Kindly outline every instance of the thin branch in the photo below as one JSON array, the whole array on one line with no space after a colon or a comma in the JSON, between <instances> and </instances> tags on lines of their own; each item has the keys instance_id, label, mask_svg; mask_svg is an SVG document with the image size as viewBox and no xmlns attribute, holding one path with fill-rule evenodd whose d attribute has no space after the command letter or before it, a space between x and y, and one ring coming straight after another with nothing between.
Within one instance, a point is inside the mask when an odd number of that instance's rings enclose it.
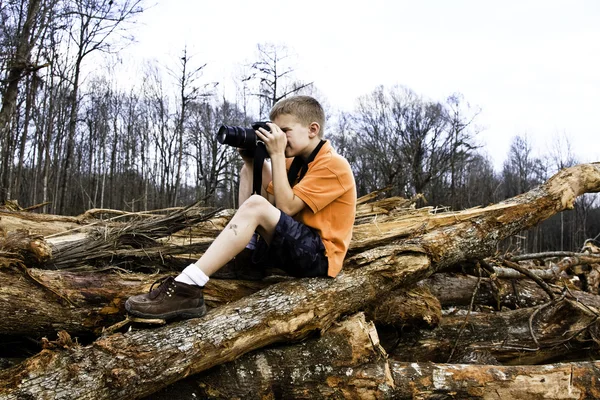
<instances>
[{"instance_id":1,"label":"thin branch","mask_svg":"<svg viewBox=\"0 0 600 400\"><path fill-rule=\"evenodd\" d=\"M555 295L549 287L543 280L533 273L527 269L522 267L516 263L505 259L501 259L502 263L508 267L515 270L531 279L539 285L549 296L551 300L555 300Z\"/></svg>"},{"instance_id":2,"label":"thin branch","mask_svg":"<svg viewBox=\"0 0 600 400\"><path fill-rule=\"evenodd\" d=\"M600 263L600 254L579 253L575 252L561 251L557 251L553 252L547 252L526 254L515 256L508 257L504 259L516 262L521 261L533 259L540 259L556 257L563 257L584 256L588 256L597 259Z\"/></svg>"}]
</instances>

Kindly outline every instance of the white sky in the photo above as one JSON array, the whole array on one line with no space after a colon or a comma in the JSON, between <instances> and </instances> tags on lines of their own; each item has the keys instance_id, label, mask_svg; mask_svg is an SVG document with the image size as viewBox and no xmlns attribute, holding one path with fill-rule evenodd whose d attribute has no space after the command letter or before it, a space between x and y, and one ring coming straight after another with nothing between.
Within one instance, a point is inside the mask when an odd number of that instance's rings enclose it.
<instances>
[{"instance_id":1,"label":"white sky","mask_svg":"<svg viewBox=\"0 0 600 400\"><path fill-rule=\"evenodd\" d=\"M279 0L157 0L157 4L144 12L134 33L138 42L127 50L131 64L149 57L173 63L186 45L198 64L208 63L204 76L209 80L218 80L227 89L240 65L256 60L256 45L267 42L285 45L297 55L296 78L313 82L334 109L352 111L358 97L369 93L378 85L405 85L427 99L442 100L454 92L462 93L466 101L483 109L476 122L484 129L479 137L498 169L506 157L512 137L518 134L527 135L539 155L546 153L557 135L568 134L573 152L581 162L600 161L600 128L596 117L600 114L600 0L513 0L497 1L475 0L375 0L365 1L345 0Z\"/></svg>"}]
</instances>

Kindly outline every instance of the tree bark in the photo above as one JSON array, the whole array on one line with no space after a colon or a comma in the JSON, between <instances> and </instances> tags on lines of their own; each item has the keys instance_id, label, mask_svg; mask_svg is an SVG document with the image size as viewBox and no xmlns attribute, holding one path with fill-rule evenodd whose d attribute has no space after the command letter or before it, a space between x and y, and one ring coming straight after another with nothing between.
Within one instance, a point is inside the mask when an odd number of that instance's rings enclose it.
<instances>
[{"instance_id":1,"label":"tree bark","mask_svg":"<svg viewBox=\"0 0 600 400\"><path fill-rule=\"evenodd\" d=\"M474 292L475 294L474 305L489 306L495 310L500 311L506 308L511 309L533 307L544 303L550 300L547 293L534 282L526 279L499 279L481 278L481 280L474 276L461 274L438 273L419 283L429 288L431 292L440 302L442 306L469 306ZM575 298L579 298L587 304L600 307L600 297L574 289L570 292ZM561 288L554 287L556 295L560 295ZM479 280L479 288L476 289Z\"/></svg>"},{"instance_id":2,"label":"tree bark","mask_svg":"<svg viewBox=\"0 0 600 400\"><path fill-rule=\"evenodd\" d=\"M450 399L476 399L495 400L518 399L560 400L571 399L575 400L600 398L600 390L597 383L600 378L600 362L580 362L527 366L510 366L424 363L404 362L380 359L376 362L361 364L339 368L329 365L329 376L323 380L295 380L294 385L294 399L304 399L311 400L335 398L431 400ZM189 398L205 396L209 398L240 398L249 399L278 398L277 386L271 388L272 397L263 397L243 391L238 392L248 396L235 396L233 390L228 392L230 397L223 396L223 382L213 381L207 383L199 376L186 379L176 390L177 395L189 394ZM286 376L282 368L273 368L270 373L292 382L295 376L288 371ZM269 381L263 374L254 374L255 386L268 385ZM152 400L168 400L175 397L166 390L152 397ZM330 396L329 393L336 393L339 397ZM236 385L228 382L229 387Z\"/></svg>"},{"instance_id":3,"label":"tree bark","mask_svg":"<svg viewBox=\"0 0 600 400\"><path fill-rule=\"evenodd\" d=\"M575 301L563 299L558 301L531 308L494 313L473 313L466 315L444 316L434 330L405 330L399 337L394 350L390 351L394 358L405 361L424 362L463 362L470 359L490 355L503 364L536 364L552 362L563 359L579 359L586 357L598 332L598 315L595 310Z\"/></svg>"},{"instance_id":4,"label":"tree bark","mask_svg":"<svg viewBox=\"0 0 600 400\"><path fill-rule=\"evenodd\" d=\"M427 400L450 399L484 399L488 400L523 399L591 399L600 398L600 390L597 383L600 378L600 362L586 362L531 366L506 366L412 363L389 361L395 387L388 389L382 398ZM378 366L366 366L352 371L353 375L359 377L382 369ZM379 388L373 388L373 394L380 392Z\"/></svg>"},{"instance_id":5,"label":"tree bark","mask_svg":"<svg viewBox=\"0 0 600 400\"><path fill-rule=\"evenodd\" d=\"M70 398L87 399L128 399L146 396L184 377L234 359L247 352L278 342L304 339L313 332L326 329L341 316L361 309L399 281L425 273L429 267L429 261L425 255L407 254L401 257L394 257L392 248L374 250L363 267L340 275L335 279L321 278L294 280L273 285L245 298L210 311L205 317L175 323L156 329L112 335L98 339L92 345L60 351L44 350L39 354L12 368L0 372L0 398L12 399L32 395L40 399L58 398L63 395Z\"/></svg>"},{"instance_id":6,"label":"tree bark","mask_svg":"<svg viewBox=\"0 0 600 400\"><path fill-rule=\"evenodd\" d=\"M121 273L118 269L94 272L74 272L45 270L17 267L21 261L0 256L0 281L4 283L0 288L0 335L53 336L60 330L65 330L74 336L99 334L104 328L125 319L124 301L130 296L148 291L152 283L169 274L152 275L141 273ZM489 278L483 278L477 291L474 304L489 306L496 310L532 307L548 302L547 294L533 282L526 280L497 280L492 284ZM405 288L388 294L384 302L377 302L380 311L393 306L393 313L369 313L370 319L381 324L411 325L435 327L440 320L438 306L433 302L424 300L423 293L408 295L408 302ZM477 281L476 277L465 275L438 273L420 282L419 286L426 286L443 306L469 306ZM272 284L269 280L250 281L211 279L203 291L208 307L214 308L242 298ZM586 305L600 309L600 296L572 289L568 295ZM556 294L560 295L561 288L556 287ZM27 244L31 244L29 236Z\"/></svg>"},{"instance_id":7,"label":"tree bark","mask_svg":"<svg viewBox=\"0 0 600 400\"><path fill-rule=\"evenodd\" d=\"M39 214L28 212L20 212L0 210L0 231L6 232L20 230L25 230L34 235L41 235L45 236L55 234L66 231L81 228L81 221L76 217L60 216L45 214Z\"/></svg>"},{"instance_id":8,"label":"tree bark","mask_svg":"<svg viewBox=\"0 0 600 400\"><path fill-rule=\"evenodd\" d=\"M249 399L278 398L283 399L312 398L361 398L364 388L349 381L345 374L348 370L366 364L374 363L386 358L385 352L378 344L378 339L374 326L366 322L363 314L359 313L333 326L317 338L313 338L298 344L269 348L247 354L233 361L211 369L205 373L190 377L184 381L151 396L153 400L172 398L175 391L181 398L183 393L192 398L194 393L201 398L234 399L232 398ZM392 379L389 373L387 376L375 376L368 379L369 386L377 384L391 384Z\"/></svg>"},{"instance_id":9,"label":"tree bark","mask_svg":"<svg viewBox=\"0 0 600 400\"><path fill-rule=\"evenodd\" d=\"M491 254L500 240L532 226L561 210L572 207L576 197L586 192L600 192L600 163L582 165L561 171L545 184L529 192L493 206L446 215L434 215L423 225L410 229L388 230L386 235L396 240L391 244L358 252L359 244L345 264L345 270L335 279L304 279L276 284L247 297L209 312L205 317L176 323L157 329L103 337L87 347L78 347L63 351L44 351L21 364L0 373L0 398L11 399L32 396L39 398L139 398L150 394L184 377L234 359L245 353L277 342L303 339L312 332L325 329L342 315L356 312L385 293L396 288L409 286L435 272L464 260L482 258Z\"/></svg>"},{"instance_id":10,"label":"tree bark","mask_svg":"<svg viewBox=\"0 0 600 400\"><path fill-rule=\"evenodd\" d=\"M13 116L16 106L19 89L19 85L22 77L32 70L31 59L31 52L36 42L31 37L40 9L41 0L30 0L27 5L27 13L25 16L22 28L18 34L15 52L9 64L9 69L7 79L8 84L3 92L2 101L2 105L0 109L0 143L6 151L1 161L0 176L1 187L0 192L0 203L4 203L7 199L6 189L10 190L11 185L8 178L8 171L12 166L13 136L9 130L10 124L10 120Z\"/></svg>"},{"instance_id":11,"label":"tree bark","mask_svg":"<svg viewBox=\"0 0 600 400\"><path fill-rule=\"evenodd\" d=\"M123 320L126 316L124 302L130 296L148 291L153 282L168 274L157 275L126 273L82 273L19 268L12 263L13 267L0 269L0 335L21 335L35 337L47 336L52 338L58 331L63 330L74 336L89 335L99 335L104 328ZM204 289L205 300L208 306L214 308L256 292L270 283L265 282L237 281L211 279Z\"/></svg>"},{"instance_id":12,"label":"tree bark","mask_svg":"<svg viewBox=\"0 0 600 400\"><path fill-rule=\"evenodd\" d=\"M361 315L355 315L337 327L329 329L320 338L293 345L268 349L244 355L238 359L185 379L152 395L151 400L168 400L175 397L224 399L241 398L245 399L286 398L314 400L336 398L418 399L569 399L598 398L600 391L595 383L600 377L600 362L581 362L528 366L511 366L401 362L394 359L388 359L377 344L376 337L371 333L367 335Z\"/></svg>"}]
</instances>

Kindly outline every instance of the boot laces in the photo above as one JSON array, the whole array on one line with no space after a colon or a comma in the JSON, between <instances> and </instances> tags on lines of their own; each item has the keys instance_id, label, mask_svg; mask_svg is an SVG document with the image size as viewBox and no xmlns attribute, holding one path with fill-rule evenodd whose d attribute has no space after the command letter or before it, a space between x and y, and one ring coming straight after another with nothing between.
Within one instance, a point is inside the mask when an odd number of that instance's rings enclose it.
<instances>
[{"instance_id":1,"label":"boot laces","mask_svg":"<svg viewBox=\"0 0 600 400\"><path fill-rule=\"evenodd\" d=\"M160 295L160 294L164 292L170 297L174 294L176 287L174 278L172 276L168 276L155 281L151 286L149 292L149 298L153 299ZM153 288L157 285L156 289Z\"/></svg>"}]
</instances>

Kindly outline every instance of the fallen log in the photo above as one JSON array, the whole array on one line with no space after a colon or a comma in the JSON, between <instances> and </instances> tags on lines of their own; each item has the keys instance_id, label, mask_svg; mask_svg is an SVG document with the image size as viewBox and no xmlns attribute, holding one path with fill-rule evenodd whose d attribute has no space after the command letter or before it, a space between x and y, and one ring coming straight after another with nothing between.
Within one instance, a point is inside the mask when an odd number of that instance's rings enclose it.
<instances>
[{"instance_id":1,"label":"fallen log","mask_svg":"<svg viewBox=\"0 0 600 400\"><path fill-rule=\"evenodd\" d=\"M389 366L395 387L386 391L384 395L376 398L435 400L442 398L499 400L512 399L595 399L600 398L600 389L597 383L600 378L600 362L585 362L530 366L461 365L453 364L413 363L390 361ZM373 371L379 371L381 367L367 366L352 371L353 376L364 376ZM378 393L380 388L373 388L372 393Z\"/></svg>"},{"instance_id":2,"label":"fallen log","mask_svg":"<svg viewBox=\"0 0 600 400\"><path fill-rule=\"evenodd\" d=\"M38 338L42 336L53 337L57 331L64 330L74 336L97 335L105 328L125 318L124 301L131 295L147 291L152 283L169 274L153 275L121 272L117 269L93 273L14 268L1 268L0 281L4 283L0 288L0 335L22 335ZM482 278L477 291L474 304L488 306L496 310L532 307L548 302L548 298L544 291L533 282L526 280L510 280ZM430 301L423 301L423 293L409 295L408 302L405 288L387 294L383 302L377 302L381 311L394 306L393 312L386 312L382 314L370 313L369 318L377 323L386 324L435 326L439 320L437 306ZM469 305L478 279L468 275L438 273L418 283L428 288L444 307ZM269 281L247 281L211 279L205 289L205 300L210 308L218 307L251 294L273 283ZM566 297L600 310L600 296L572 289ZM560 296L564 288L554 287L556 295Z\"/></svg>"},{"instance_id":3,"label":"fallen log","mask_svg":"<svg viewBox=\"0 0 600 400\"><path fill-rule=\"evenodd\" d=\"M104 272L84 273L31 269L15 267L13 262L13 267L0 269L0 335L22 335L37 338L44 336L54 336L57 331L64 330L75 336L100 334L104 328L123 320L125 316L124 302L130 296L148 291L152 284L168 274L121 273L117 268ZM268 282L239 281L213 279L207 285L204 292L207 305L214 308L253 293L268 285Z\"/></svg>"},{"instance_id":4,"label":"fallen log","mask_svg":"<svg viewBox=\"0 0 600 400\"><path fill-rule=\"evenodd\" d=\"M53 337L57 331L64 330L74 336L97 335L105 328L125 318L124 301L131 295L147 291L152 283L169 274L147 274L122 272L118 269L92 272L77 272L16 268L13 261L11 268L0 268L0 281L4 283L0 288L0 335L22 335L38 338L42 336ZM475 304L489 306L496 310L532 307L548 302L548 298L544 291L531 281L498 279L492 282L489 278L483 278L476 293ZM418 283L422 286L427 286L443 307L454 306L469 306L478 278L467 275L438 273ZM385 302L377 304L384 309L392 304L396 307L393 313L399 325L411 325L419 322L434 326L439 319L435 304L422 301L422 294L410 298L424 306L422 311L412 303L406 301L405 289L385 295ZM272 284L271 281L247 281L211 279L205 289L205 300L211 309L242 298ZM575 299L584 304L600 309L600 296L572 289L568 292L568 298ZM369 313L370 319L383 324L394 324L389 319L392 314L381 316ZM560 295L563 288L555 287L555 294Z\"/></svg>"},{"instance_id":5,"label":"fallen log","mask_svg":"<svg viewBox=\"0 0 600 400\"><path fill-rule=\"evenodd\" d=\"M391 326L401 329L406 326L412 327L413 329L422 327L431 328L437 326L442 316L441 305L439 301L430 291L427 286L422 286L411 289L407 289L403 288L390 292L379 301L372 304L366 311L367 318L372 321L380 325Z\"/></svg>"},{"instance_id":6,"label":"fallen log","mask_svg":"<svg viewBox=\"0 0 600 400\"><path fill-rule=\"evenodd\" d=\"M501 279L479 278L470 275L462 274L437 273L418 284L428 287L432 293L440 302L443 307L458 306L469 306L475 292L474 305L487 306L498 311L508 308L512 309L532 307L543 304L550 300L546 292L534 282L526 279ZM586 304L600 308L600 297L574 289L570 291L574 299L579 299ZM559 296L565 287L553 286L555 293ZM479 287L476 291L477 284Z\"/></svg>"},{"instance_id":7,"label":"fallen log","mask_svg":"<svg viewBox=\"0 0 600 400\"><path fill-rule=\"evenodd\" d=\"M80 229L83 225L81 220L77 217L61 216L46 214L38 214L29 212L17 211L0 210L0 233L21 230L29 232L32 234L45 236L72 230Z\"/></svg>"},{"instance_id":8,"label":"fallen log","mask_svg":"<svg viewBox=\"0 0 600 400\"><path fill-rule=\"evenodd\" d=\"M404 362L393 360L379 360L378 362L362 364L337 370L332 369L328 379L319 381L295 379L295 399L315 400L333 398L321 394L329 392L342 394L338 398L390 399L403 400L475 399L496 400L516 399L575 400L600 398L600 389L597 383L600 379L600 362L578 362L528 366L511 366L425 363ZM215 380L209 385L200 376L188 378L176 388L172 388L179 396L188 394L187 398L205 398L224 399L237 398L221 396L222 386ZM168 400L174 397L168 390L151 397L152 400ZM266 384L264 375L257 372L254 376L254 385ZM244 398L249 400L266 398L250 393ZM276 368L269 373L279 376L284 375L280 369ZM277 387L273 387L271 391L277 399ZM290 383L295 377L288 374L286 377ZM228 383L230 388L235 383Z\"/></svg>"},{"instance_id":9,"label":"fallen log","mask_svg":"<svg viewBox=\"0 0 600 400\"><path fill-rule=\"evenodd\" d=\"M18 398L29 394L41 399L56 398L58 393L64 393L67 397L82 399L126 399L146 396L184 377L234 359L247 352L276 342L302 340L314 331L327 329L342 315L362 309L403 275L411 276L424 273L430 265L425 255L407 255L395 259L385 252L393 249L382 249L372 252L369 262L360 269L355 269L332 279L323 278L303 279L275 284L247 297L211 311L203 318L178 322L159 328L102 337L89 346L59 351L44 350L39 354L16 366L0 372L0 398Z\"/></svg>"},{"instance_id":10,"label":"fallen log","mask_svg":"<svg viewBox=\"0 0 600 400\"><path fill-rule=\"evenodd\" d=\"M597 310L570 300L563 299L536 307L495 313L476 312L469 315L457 315L443 316L438 326L433 329L409 330L403 331L396 343L396 348L389 352L393 357L404 361L425 362L460 362L461 358L477 357L478 354L489 354L502 364L519 365L548 363L563 359L568 360L587 359L590 348L596 348L595 338L599 327Z\"/></svg>"},{"instance_id":11,"label":"fallen log","mask_svg":"<svg viewBox=\"0 0 600 400\"><path fill-rule=\"evenodd\" d=\"M89 346L63 351L45 351L21 364L0 373L0 397L9 399L30 396L41 398L56 398L58 394L74 398L136 398L148 395L181 378L233 359L247 352L277 342L303 339L310 332L325 329L343 314L358 311L387 291L414 283L435 272L464 260L489 256L499 241L531 226L565 208L572 208L576 197L583 193L600 191L600 163L577 166L561 171L545 184L527 193L501 203L478 210L471 210L451 216L433 216L422 228L403 229L390 229L385 235L397 241L392 244L358 252L364 241L354 248L353 255L345 264L348 268L335 279L306 279L276 284L246 298L212 311L201 319L187 321L152 330L104 337Z\"/></svg>"},{"instance_id":12,"label":"fallen log","mask_svg":"<svg viewBox=\"0 0 600 400\"><path fill-rule=\"evenodd\" d=\"M371 390L373 385L387 385L392 384L391 374L365 378L366 388L354 377L345 376L348 370L385 359L387 355L379 345L375 327L366 322L363 314L356 314L330 328L317 338L312 338L298 344L268 348L247 354L231 362L215 367L204 373L189 378L151 396L152 399L172 398L176 396L225 399L258 399L271 398L292 399L303 398L318 399L341 398L362 398L362 394Z\"/></svg>"},{"instance_id":13,"label":"fallen log","mask_svg":"<svg viewBox=\"0 0 600 400\"><path fill-rule=\"evenodd\" d=\"M90 229L86 235L63 236L51 242L52 256L45 264L54 269L84 265L103 260L113 263L118 256L133 257L137 255L143 259L149 260L160 259L160 257L149 258L146 249L159 246L156 239L165 237L193 225L207 220L220 210L214 209L199 209L193 205L167 215L150 219L144 218L115 226L111 225L101 226L94 230ZM114 250L122 248L139 250L135 253L120 254ZM189 250L183 248L184 252Z\"/></svg>"},{"instance_id":14,"label":"fallen log","mask_svg":"<svg viewBox=\"0 0 600 400\"><path fill-rule=\"evenodd\" d=\"M545 303L550 300L546 292L533 281L522 279L498 279L482 278L479 282L480 287L475 294L474 304L488 306L495 310L500 311L506 308L511 309L534 307ZM418 284L428 287L433 295L439 300L442 306L469 306L479 278L469 275L440 273L433 275ZM567 283L550 285L557 298L564 294L568 299L574 300L593 308L600 309L600 296L573 288Z\"/></svg>"}]
</instances>

